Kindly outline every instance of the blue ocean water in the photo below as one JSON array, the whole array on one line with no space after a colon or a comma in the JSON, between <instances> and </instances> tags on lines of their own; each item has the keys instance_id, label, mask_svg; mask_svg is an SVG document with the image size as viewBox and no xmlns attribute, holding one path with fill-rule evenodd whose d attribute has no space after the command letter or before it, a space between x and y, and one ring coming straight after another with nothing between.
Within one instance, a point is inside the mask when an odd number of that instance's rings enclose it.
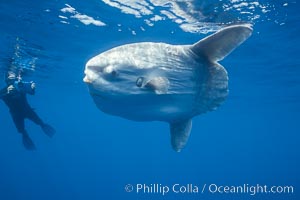
<instances>
[{"instance_id":1,"label":"blue ocean water","mask_svg":"<svg viewBox=\"0 0 300 200\"><path fill-rule=\"evenodd\" d=\"M43 120L54 126L58 133L52 138L48 138L41 129L30 121L26 121L26 127L37 147L36 151L26 151L22 145L20 136L15 128L8 110L4 103L0 103L0 160L0 199L6 200L71 199L75 200L120 199L299 199L300 157L299 141L300 97L300 42L299 38L300 24L299 3L292 0L269 1L225 0L202 1L132 0L96 0L86 1L70 0L36 1L2 0L0 4L1 45L0 52L0 77L3 77L0 86L4 87L4 75L13 65L23 70L25 80L34 80L37 85L36 95L28 97L30 103ZM108 115L99 111L93 102L83 81L85 63L92 57L113 47L127 43L147 41L177 44L192 44L228 24L243 23L253 23L254 33L247 41L221 62L228 72L230 93L224 104L215 111L194 118L191 137L185 149L180 154L172 150L169 139L169 128L166 123L158 122L139 123ZM241 193L208 191L209 185L213 191L213 186L256 186L257 184L271 186L293 186L293 193ZM185 186L189 184L199 188L198 192L187 192L178 193L170 191L164 195L160 192L145 190L136 191L138 184L145 184L150 188L167 186L171 190L174 184ZM128 192L124 189L128 184L132 185L134 191Z\"/></svg>"}]
</instances>

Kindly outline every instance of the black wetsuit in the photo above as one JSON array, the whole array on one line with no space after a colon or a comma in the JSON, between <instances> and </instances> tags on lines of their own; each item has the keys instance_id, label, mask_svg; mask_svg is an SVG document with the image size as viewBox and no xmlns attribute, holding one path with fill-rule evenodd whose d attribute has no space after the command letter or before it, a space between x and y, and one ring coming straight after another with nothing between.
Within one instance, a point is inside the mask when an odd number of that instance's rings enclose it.
<instances>
[{"instance_id":1,"label":"black wetsuit","mask_svg":"<svg viewBox=\"0 0 300 200\"><path fill-rule=\"evenodd\" d=\"M32 95L34 94L34 90L30 91L30 92L14 90L14 91L10 93L6 92L8 87L5 87L5 88L1 90L2 95L2 99L8 107L10 111L13 120L18 132L22 133L26 133L24 121L25 118L32 120L34 122L39 125L43 125L44 123L43 122L30 106L28 103L26 95L28 93Z\"/></svg>"}]
</instances>

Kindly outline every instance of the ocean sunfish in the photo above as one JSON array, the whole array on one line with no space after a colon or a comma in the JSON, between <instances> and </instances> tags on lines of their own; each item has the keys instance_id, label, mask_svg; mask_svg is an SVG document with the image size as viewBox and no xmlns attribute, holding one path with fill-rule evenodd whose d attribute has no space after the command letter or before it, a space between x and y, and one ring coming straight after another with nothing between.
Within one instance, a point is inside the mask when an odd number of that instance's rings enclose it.
<instances>
[{"instance_id":1,"label":"ocean sunfish","mask_svg":"<svg viewBox=\"0 0 300 200\"><path fill-rule=\"evenodd\" d=\"M86 64L84 81L88 86L90 94L98 108L105 113L136 121L163 121L170 123L171 142L173 149L179 152L187 143L191 130L193 117L206 112L214 110L224 101L228 94L228 77L225 68L218 63L249 37L252 32L252 28L250 24L241 24L226 27L192 45L172 45L164 43L143 42L139 43L128 44L116 47L104 52L90 59Z\"/></svg>"}]
</instances>

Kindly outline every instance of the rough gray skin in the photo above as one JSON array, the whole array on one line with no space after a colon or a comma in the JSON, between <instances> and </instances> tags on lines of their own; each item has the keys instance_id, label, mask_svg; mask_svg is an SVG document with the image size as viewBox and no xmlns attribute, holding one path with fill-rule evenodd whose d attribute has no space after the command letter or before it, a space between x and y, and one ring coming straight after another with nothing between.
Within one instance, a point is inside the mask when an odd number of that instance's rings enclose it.
<instances>
[{"instance_id":1,"label":"rough gray skin","mask_svg":"<svg viewBox=\"0 0 300 200\"><path fill-rule=\"evenodd\" d=\"M100 54L89 60L86 65L84 82L88 85L90 93L95 103L99 109L108 114L119 116L130 120L139 121L164 121L170 123L171 140L172 146L176 151L180 151L185 145L189 137L192 125L192 118L197 115L216 109L225 99L228 93L228 77L225 68L216 62L221 60L242 43L252 34L252 27L248 24L236 25L227 27L201 40L193 45L173 45L162 43L155 43L149 42L130 44L120 46Z\"/></svg>"}]
</instances>

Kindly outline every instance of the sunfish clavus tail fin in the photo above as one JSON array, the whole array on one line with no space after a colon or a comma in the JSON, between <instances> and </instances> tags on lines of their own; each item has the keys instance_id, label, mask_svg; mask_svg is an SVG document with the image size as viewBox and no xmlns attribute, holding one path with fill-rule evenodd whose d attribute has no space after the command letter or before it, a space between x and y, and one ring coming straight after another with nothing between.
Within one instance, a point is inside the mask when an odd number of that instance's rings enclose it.
<instances>
[{"instance_id":1,"label":"sunfish clavus tail fin","mask_svg":"<svg viewBox=\"0 0 300 200\"><path fill-rule=\"evenodd\" d=\"M251 35L253 30L250 24L243 24L239 25L232 25L225 28L203 39L191 46L191 50L197 55L202 57L206 57L209 61L214 62L220 61L233 51L233 50L245 41Z\"/></svg>"},{"instance_id":2,"label":"sunfish clavus tail fin","mask_svg":"<svg viewBox=\"0 0 300 200\"><path fill-rule=\"evenodd\" d=\"M189 138L192 126L192 119L187 119L189 120L185 120L173 123L170 123L171 142L171 144L174 150L178 152L180 152L185 146Z\"/></svg>"}]
</instances>

